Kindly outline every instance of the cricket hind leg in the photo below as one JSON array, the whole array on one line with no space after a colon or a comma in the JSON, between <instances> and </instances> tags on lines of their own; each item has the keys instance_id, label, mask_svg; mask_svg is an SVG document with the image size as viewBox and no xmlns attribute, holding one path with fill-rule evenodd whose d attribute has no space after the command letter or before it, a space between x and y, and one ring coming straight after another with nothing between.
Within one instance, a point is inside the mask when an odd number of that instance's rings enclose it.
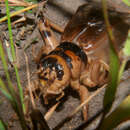
<instances>
[{"instance_id":1,"label":"cricket hind leg","mask_svg":"<svg viewBox=\"0 0 130 130\"><path fill-rule=\"evenodd\" d=\"M89 92L87 88L83 85L80 84L79 80L74 80L76 81L71 81L71 87L78 92L78 95L79 93L81 103L82 103L86 100L87 100L89 96ZM82 110L83 116L83 118L86 122L88 119L88 104L87 104L83 106Z\"/></svg>"},{"instance_id":2,"label":"cricket hind leg","mask_svg":"<svg viewBox=\"0 0 130 130\"><path fill-rule=\"evenodd\" d=\"M99 60L95 61L92 65L90 71L91 71L90 74L91 72L91 77L90 77L92 80L93 81L99 86L101 86L108 82L109 78L108 77L109 70L109 66L104 62L102 60Z\"/></svg>"},{"instance_id":3,"label":"cricket hind leg","mask_svg":"<svg viewBox=\"0 0 130 130\"><path fill-rule=\"evenodd\" d=\"M89 63L89 64L86 68L84 72L83 71L80 77L80 81L82 84L91 88L92 87L101 86L108 82L109 79L108 75L109 71L109 66L107 64L100 60L95 60Z\"/></svg>"}]
</instances>

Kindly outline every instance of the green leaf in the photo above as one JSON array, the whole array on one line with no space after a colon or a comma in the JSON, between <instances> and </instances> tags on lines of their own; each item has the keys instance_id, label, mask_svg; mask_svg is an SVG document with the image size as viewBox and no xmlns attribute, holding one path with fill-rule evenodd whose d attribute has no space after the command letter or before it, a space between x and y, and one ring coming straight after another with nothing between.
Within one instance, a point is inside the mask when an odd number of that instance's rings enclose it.
<instances>
[{"instance_id":1,"label":"green leaf","mask_svg":"<svg viewBox=\"0 0 130 130\"><path fill-rule=\"evenodd\" d=\"M7 130L5 125L3 121L0 120L0 130Z\"/></svg>"},{"instance_id":2,"label":"green leaf","mask_svg":"<svg viewBox=\"0 0 130 130\"><path fill-rule=\"evenodd\" d=\"M16 11L26 8L23 6L11 6L11 10L12 9ZM37 0L26 0L24 1L31 2L32 4L36 4L37 2ZM32 11L30 10L26 12L32 13Z\"/></svg>"},{"instance_id":3,"label":"green leaf","mask_svg":"<svg viewBox=\"0 0 130 130\"><path fill-rule=\"evenodd\" d=\"M126 120L130 119L130 96L128 96L117 108L117 109L113 111L110 115L103 120L102 125L100 130L110 130L114 128L118 125L125 120Z\"/></svg>"},{"instance_id":4,"label":"green leaf","mask_svg":"<svg viewBox=\"0 0 130 130\"><path fill-rule=\"evenodd\" d=\"M125 68L125 67L130 55L130 31L129 31L127 39L123 50L125 56L126 56L122 62L119 73L118 80L119 82L120 80L122 75Z\"/></svg>"},{"instance_id":5,"label":"green leaf","mask_svg":"<svg viewBox=\"0 0 130 130\"><path fill-rule=\"evenodd\" d=\"M130 6L130 0L123 0L123 1L126 5Z\"/></svg>"},{"instance_id":6,"label":"green leaf","mask_svg":"<svg viewBox=\"0 0 130 130\"><path fill-rule=\"evenodd\" d=\"M118 79L119 70L120 66L118 54L117 54L115 46L114 48L115 40L111 27L110 29L111 26L109 22L107 11L107 7L106 0L102 0L102 4L103 10L104 18L106 25L107 32L108 34L110 49L110 62L109 69L110 67L109 74L109 78L110 80L106 89L106 91L104 97L103 106L104 104L104 112L102 118L103 121L105 116L109 111L115 98L115 95L117 88L119 80ZM99 126L99 129L101 129L102 125L102 121Z\"/></svg>"},{"instance_id":7,"label":"green leaf","mask_svg":"<svg viewBox=\"0 0 130 130\"><path fill-rule=\"evenodd\" d=\"M10 13L10 9L8 5L8 0L5 0L6 10L6 12L8 20L8 24L9 36L11 49L12 59L13 57L13 62L16 62L15 47L14 46L13 37L11 24ZM18 71L16 64L14 64L14 68L16 76L17 83L19 91L20 98L22 107L23 109L23 111L25 111L24 100L23 94L23 90L20 82L20 79Z\"/></svg>"},{"instance_id":8,"label":"green leaf","mask_svg":"<svg viewBox=\"0 0 130 130\"><path fill-rule=\"evenodd\" d=\"M25 8L22 6L13 6L10 8L16 11L23 9Z\"/></svg>"},{"instance_id":9,"label":"green leaf","mask_svg":"<svg viewBox=\"0 0 130 130\"><path fill-rule=\"evenodd\" d=\"M104 98L104 107L106 107L109 103L109 110L115 97L115 95L118 83L118 79L119 67L119 59L114 49L111 47L110 50L110 70L109 74L110 78L110 82L107 87L106 90Z\"/></svg>"},{"instance_id":10,"label":"green leaf","mask_svg":"<svg viewBox=\"0 0 130 130\"><path fill-rule=\"evenodd\" d=\"M24 0L28 2L36 3L39 1L36 0Z\"/></svg>"},{"instance_id":11,"label":"green leaf","mask_svg":"<svg viewBox=\"0 0 130 130\"><path fill-rule=\"evenodd\" d=\"M129 31L127 40L126 41L125 46L123 50L123 51L126 56L130 56L130 31Z\"/></svg>"},{"instance_id":12,"label":"green leaf","mask_svg":"<svg viewBox=\"0 0 130 130\"><path fill-rule=\"evenodd\" d=\"M13 99L11 95L9 93L4 83L0 77L0 90L5 96L8 100L12 101Z\"/></svg>"},{"instance_id":13,"label":"green leaf","mask_svg":"<svg viewBox=\"0 0 130 130\"><path fill-rule=\"evenodd\" d=\"M4 52L1 40L0 43L0 56L2 63L5 73L8 83L8 86L10 93L13 97L14 99L15 92L13 88L13 87L10 77L8 70L8 66L6 61Z\"/></svg>"}]
</instances>

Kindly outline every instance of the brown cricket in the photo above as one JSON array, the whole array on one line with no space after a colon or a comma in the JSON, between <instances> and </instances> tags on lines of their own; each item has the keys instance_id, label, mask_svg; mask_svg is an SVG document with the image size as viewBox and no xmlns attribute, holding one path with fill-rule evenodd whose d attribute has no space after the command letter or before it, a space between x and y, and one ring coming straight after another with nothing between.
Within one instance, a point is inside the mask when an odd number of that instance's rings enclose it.
<instances>
[{"instance_id":1,"label":"brown cricket","mask_svg":"<svg viewBox=\"0 0 130 130\"><path fill-rule=\"evenodd\" d=\"M90 4L85 4L79 7L78 9L66 26L62 35L61 34L61 39L59 43L57 41L50 27L49 23L47 19L43 18L39 21L39 30L42 35L45 42L38 55L36 61L38 65L38 78L37 82L38 82L37 86L40 90L43 96L45 103L48 103L48 99L56 95L60 95L58 99L62 98L64 94L64 89L69 86L70 86L78 92L82 103L88 98L89 94L87 87L92 87L101 86L108 82L109 78L108 79L109 67L109 40L107 34L106 27L103 16L102 9L101 5L99 5L88 3ZM128 26L123 20L118 13L108 10L109 19L111 26L115 39L117 52L121 52L120 51L127 36L128 30ZM83 114L84 120L88 120L87 109L88 105L83 107Z\"/></svg>"}]
</instances>

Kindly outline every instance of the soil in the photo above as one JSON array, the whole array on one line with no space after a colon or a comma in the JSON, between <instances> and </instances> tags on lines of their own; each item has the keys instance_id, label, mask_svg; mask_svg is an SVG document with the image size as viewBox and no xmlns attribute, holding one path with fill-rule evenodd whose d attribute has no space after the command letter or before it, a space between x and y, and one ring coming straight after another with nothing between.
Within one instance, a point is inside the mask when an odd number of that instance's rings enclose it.
<instances>
[{"instance_id":1,"label":"soil","mask_svg":"<svg viewBox=\"0 0 130 130\"><path fill-rule=\"evenodd\" d=\"M90 123L85 125L83 120L81 111L78 112L70 121L63 123L62 123L65 118L71 114L80 103L80 100L78 95L75 91L70 88L69 88L65 91L66 95L63 100L63 101L56 110L52 116L49 121L47 121L48 124L51 129L70 130L79 129L83 129L84 126L86 130L94 130L100 122L101 114L98 115L95 119L95 120ZM13 39L16 44L17 42L17 60L19 64L19 73L21 81L21 83L23 87L27 86L27 79L26 66L25 59L23 51L23 48L33 41L35 38L38 41L34 44L36 53L37 54L41 46L44 44L40 34L34 21L35 17L33 12L31 13L26 13L27 20L21 24L21 23L18 24L12 27L13 33ZM47 4L45 13L44 15L55 23L59 25L64 28L69 20L75 12L80 5L84 4L87 0L54 0L50 0ZM10 104L2 94L0 94L1 103L0 108L0 117L2 117L5 122L8 123L8 129L11 130L21 130L20 125L17 119L12 118L16 115L15 114L10 105ZM113 105L113 109L111 110L114 110L126 96L130 94L130 79L126 79L129 77L130 73L130 69L128 66L127 69L124 74L122 83L120 84L117 92L115 101ZM103 100L105 89L104 89L89 102L89 113L88 111L89 120L91 120L98 112L102 110L103 106ZM35 64L34 59L32 55L32 45L33 47L32 43L25 51L28 57L29 63L29 67L31 75L31 80L36 79L36 75L33 73L35 73L37 69L37 65ZM9 61L9 70L12 82L13 82L14 86L17 86L16 82L16 78L14 70ZM0 30L6 30L4 32L8 41L8 34L6 21L2 23L0 23ZM41 111L43 115L47 112L48 106L42 105L37 102L37 105ZM1 64L1 60L0 63L0 76L6 83L6 78L3 70ZM53 30L58 40L60 41L60 38L61 34ZM5 14L5 10L2 6L0 14L0 17ZM21 15L12 19L12 21L14 21L24 15L22 13ZM90 95L95 92L98 88L93 89L95 90L90 90ZM124 4L120 4L120 0L118 1L117 4L123 6L124 8ZM25 30L24 34L19 34L24 30ZM0 34L3 35L3 32L1 31ZM126 124L130 127L129 123Z\"/></svg>"}]
</instances>

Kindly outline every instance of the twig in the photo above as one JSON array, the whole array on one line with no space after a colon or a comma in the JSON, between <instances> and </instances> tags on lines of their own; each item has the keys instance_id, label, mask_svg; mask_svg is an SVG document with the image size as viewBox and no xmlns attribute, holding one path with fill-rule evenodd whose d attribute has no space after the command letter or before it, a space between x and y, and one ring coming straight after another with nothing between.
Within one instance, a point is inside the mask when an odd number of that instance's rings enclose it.
<instances>
[{"instance_id":1,"label":"twig","mask_svg":"<svg viewBox=\"0 0 130 130\"><path fill-rule=\"evenodd\" d=\"M34 98L32 92L31 87L30 74L28 60L28 58L25 52L24 53L26 64L27 73L28 87L29 93L30 95L33 108L34 109L36 109L36 104L35 106Z\"/></svg>"},{"instance_id":2,"label":"twig","mask_svg":"<svg viewBox=\"0 0 130 130\"><path fill-rule=\"evenodd\" d=\"M13 3L9 5L11 5L14 4L20 6L27 6L32 5L30 3L22 0L8 0L10 4L11 3ZM6 2L4 0L0 0L1 3L2 3ZM4 5L6 4L1 4L3 5Z\"/></svg>"},{"instance_id":3,"label":"twig","mask_svg":"<svg viewBox=\"0 0 130 130\"><path fill-rule=\"evenodd\" d=\"M24 16L19 19L13 22L12 25L13 26L18 23L23 22L26 20L26 17Z\"/></svg>"},{"instance_id":4,"label":"twig","mask_svg":"<svg viewBox=\"0 0 130 130\"><path fill-rule=\"evenodd\" d=\"M69 117L72 117L73 116L84 106L94 97L102 91L107 85L106 83L105 85L100 88L93 94L81 104L72 112L72 115L71 113Z\"/></svg>"},{"instance_id":5,"label":"twig","mask_svg":"<svg viewBox=\"0 0 130 130\"><path fill-rule=\"evenodd\" d=\"M27 11L31 9L35 8L39 6L39 4L42 4L40 3L38 4L34 4L26 8L20 10L12 13L10 14L10 18L15 16L19 14ZM0 19L0 23L5 21L6 19L7 21L7 16L4 17ZM43 5L47 2L45 1L41 3L43 4Z\"/></svg>"},{"instance_id":6,"label":"twig","mask_svg":"<svg viewBox=\"0 0 130 130\"><path fill-rule=\"evenodd\" d=\"M57 103L49 109L47 113L46 113L44 117L46 121L50 119L51 115L52 115L59 104L61 102L59 102Z\"/></svg>"},{"instance_id":7,"label":"twig","mask_svg":"<svg viewBox=\"0 0 130 130\"><path fill-rule=\"evenodd\" d=\"M61 27L53 22L47 18L46 18L48 21L51 27L52 28L57 31L61 33L65 32L64 31L64 28Z\"/></svg>"}]
</instances>

